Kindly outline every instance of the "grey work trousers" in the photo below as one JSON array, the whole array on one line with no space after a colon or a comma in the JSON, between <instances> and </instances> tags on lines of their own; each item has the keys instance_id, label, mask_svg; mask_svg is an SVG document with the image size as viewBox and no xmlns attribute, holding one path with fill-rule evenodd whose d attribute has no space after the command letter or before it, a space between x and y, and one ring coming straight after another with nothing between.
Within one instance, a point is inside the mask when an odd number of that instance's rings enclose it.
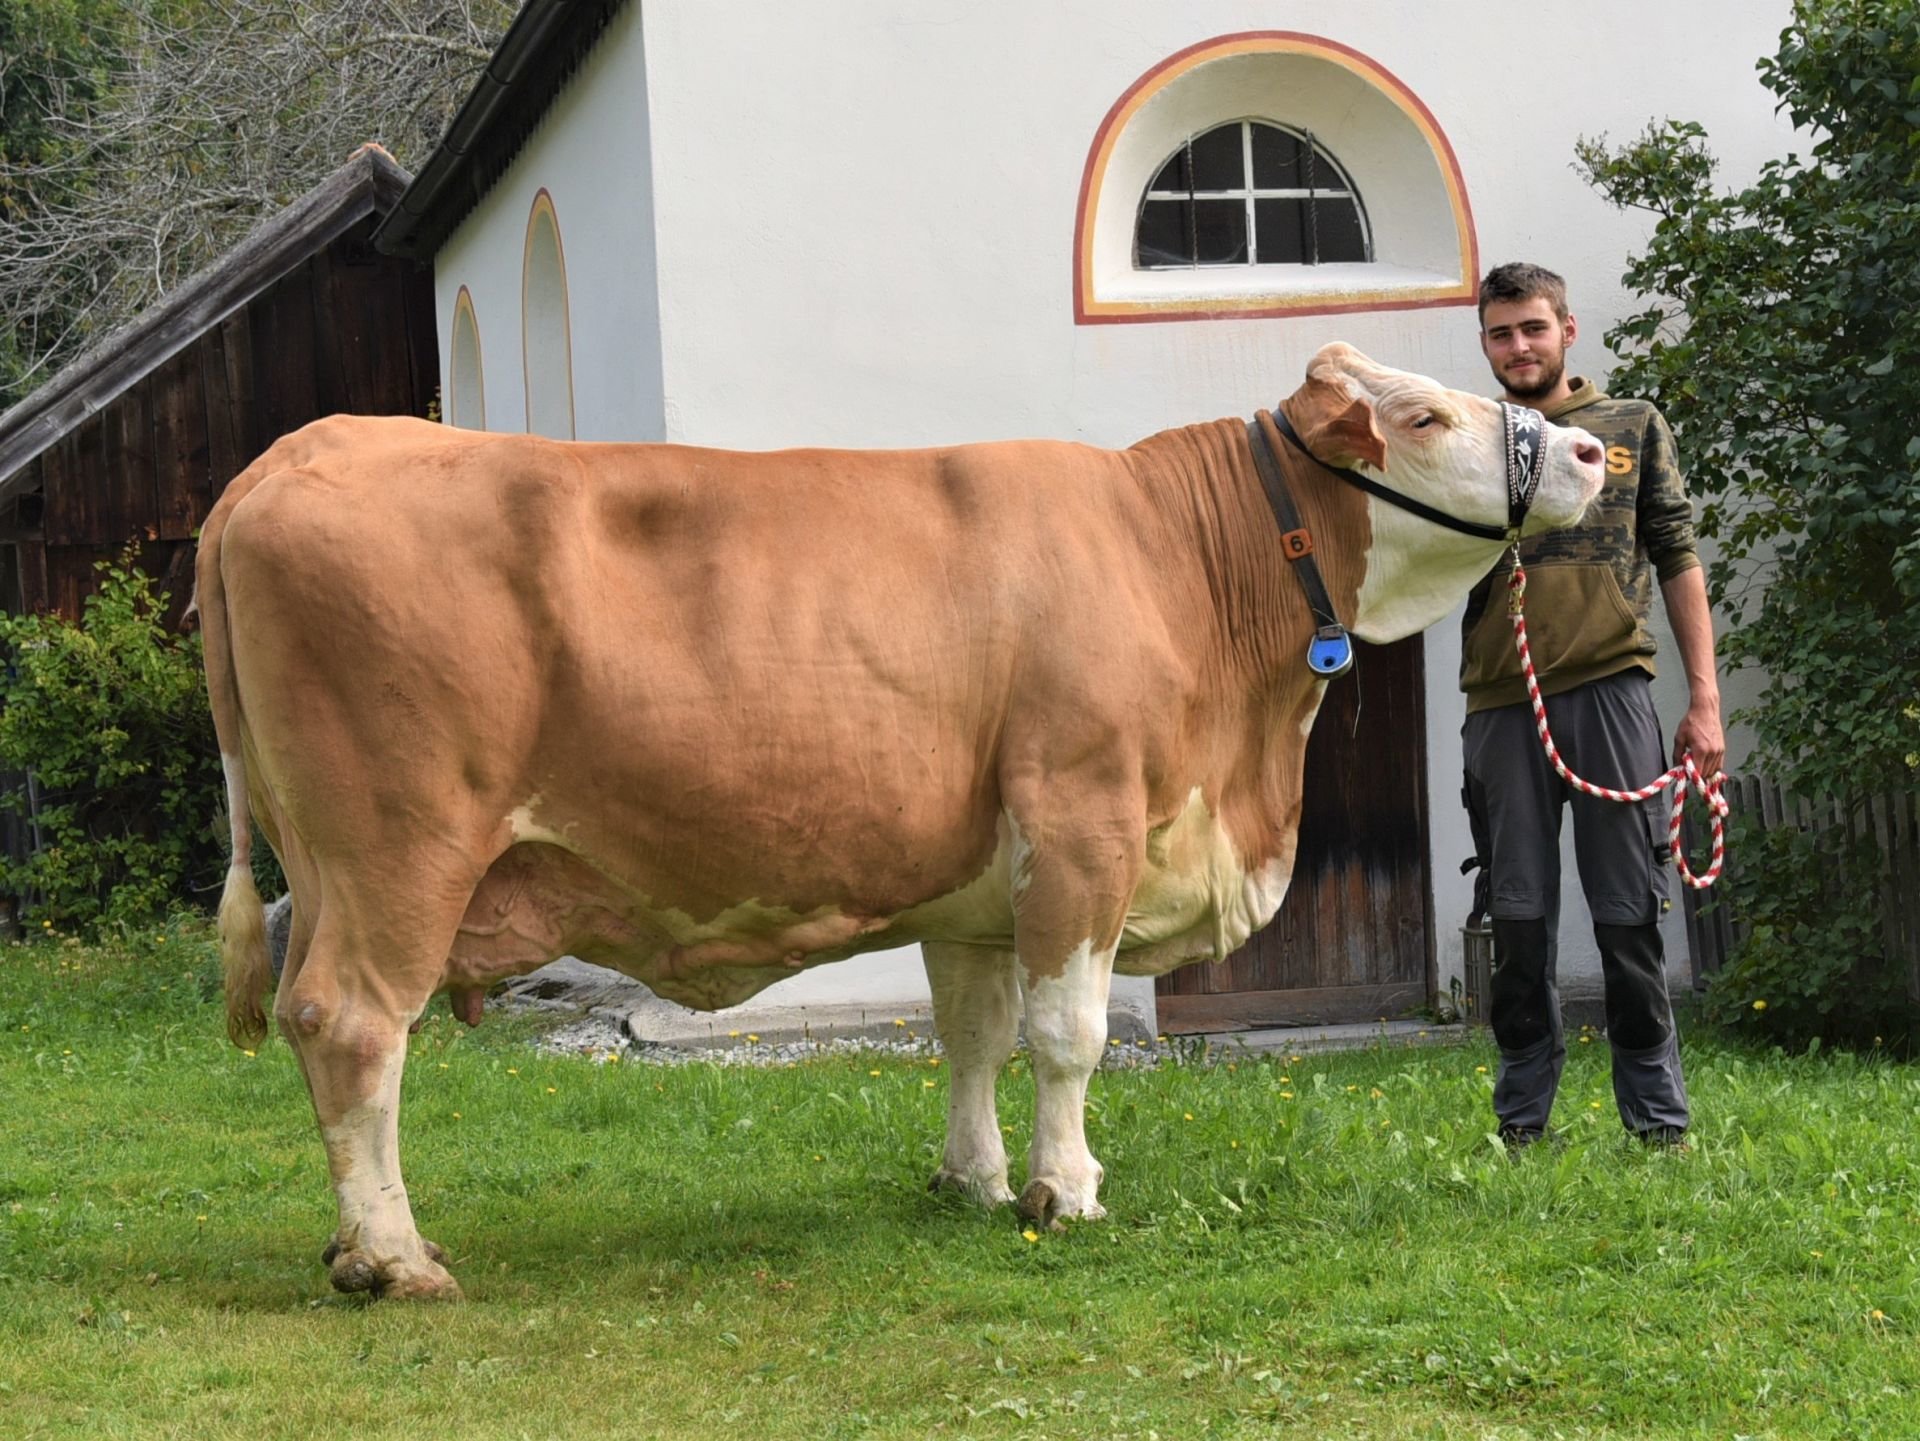
<instances>
[{"instance_id":1,"label":"grey work trousers","mask_svg":"<svg viewBox=\"0 0 1920 1441\"><path fill-rule=\"evenodd\" d=\"M1567 1051L1555 978L1560 890L1560 831L1564 807L1573 812L1576 859L1601 955L1616 1106L1627 1129L1640 1134L1685 1130L1690 1120L1657 925L1668 896L1667 793L1631 805L1576 792L1555 773L1540 742L1529 703L1471 713L1462 730L1468 801L1486 845L1495 946L1492 1021L1501 1059L1493 1105L1501 1127L1529 1133L1545 1130ZM1614 789L1636 789L1666 769L1661 731L1645 673L1636 669L1595 681L1546 699L1549 724L1562 758L1575 775Z\"/></svg>"}]
</instances>

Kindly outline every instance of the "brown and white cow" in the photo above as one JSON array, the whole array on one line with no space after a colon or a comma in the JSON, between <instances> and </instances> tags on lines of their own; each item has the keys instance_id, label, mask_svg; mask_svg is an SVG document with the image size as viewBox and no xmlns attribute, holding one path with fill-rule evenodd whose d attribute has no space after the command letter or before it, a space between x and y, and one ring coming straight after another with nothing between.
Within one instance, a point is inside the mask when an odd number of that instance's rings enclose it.
<instances>
[{"instance_id":1,"label":"brown and white cow","mask_svg":"<svg viewBox=\"0 0 1920 1441\"><path fill-rule=\"evenodd\" d=\"M1293 864L1306 737L1325 687L1303 661L1312 626L1238 419L1163 432L1121 452L1041 440L898 452L734 453L669 445L567 444L396 419L332 417L282 439L232 483L204 528L197 569L210 689L227 774L234 856L220 912L231 1032L238 1043L260 1038L269 969L248 855L255 823L283 861L293 898L291 941L273 1010L307 1077L340 1207L327 1257L335 1286L408 1296L458 1295L441 1253L417 1233L401 1174L397 1119L408 1027L440 991L471 1021L489 984L568 953L617 968L694 1008L732 1005L795 970L879 947L921 941L951 1078L945 1156L934 1179L994 1204L1014 1199L992 1096L1023 1009L1038 1093L1021 1210L1038 1221L1102 1215L1082 1118L1086 1083L1103 1050L1109 979L1225 955L1276 914ZM1498 527L1507 516L1500 408L1328 345L1284 408L1313 457L1350 466L1452 515ZM1390 642L1438 620L1496 560L1500 542L1454 533L1354 490L1292 445L1280 458L1339 616L1364 640ZM1574 521L1601 484L1602 451L1582 432L1552 428L1529 532Z\"/></svg>"}]
</instances>

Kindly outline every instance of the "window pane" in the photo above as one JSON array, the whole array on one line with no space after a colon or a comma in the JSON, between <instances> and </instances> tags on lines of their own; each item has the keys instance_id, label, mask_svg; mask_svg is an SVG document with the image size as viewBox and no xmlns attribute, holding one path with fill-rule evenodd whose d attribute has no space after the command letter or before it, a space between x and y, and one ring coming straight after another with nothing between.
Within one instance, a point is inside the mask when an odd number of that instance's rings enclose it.
<instances>
[{"instance_id":1,"label":"window pane","mask_svg":"<svg viewBox=\"0 0 1920 1441\"><path fill-rule=\"evenodd\" d=\"M1364 261L1368 259L1358 207L1352 199L1322 199L1316 202L1317 210L1316 220L1318 249L1318 260L1322 263Z\"/></svg>"},{"instance_id":2,"label":"window pane","mask_svg":"<svg viewBox=\"0 0 1920 1441\"><path fill-rule=\"evenodd\" d=\"M1245 263L1248 259L1245 206L1241 199L1200 200L1193 203L1197 236L1197 261L1202 264Z\"/></svg>"},{"instance_id":3,"label":"window pane","mask_svg":"<svg viewBox=\"0 0 1920 1441\"><path fill-rule=\"evenodd\" d=\"M1243 189L1246 183L1240 124L1236 122L1213 129L1191 141L1194 189L1198 191L1213 191Z\"/></svg>"},{"instance_id":4,"label":"window pane","mask_svg":"<svg viewBox=\"0 0 1920 1441\"><path fill-rule=\"evenodd\" d=\"M1189 171L1186 151L1184 145L1166 164L1149 186L1149 190L1184 193L1189 191Z\"/></svg>"},{"instance_id":5,"label":"window pane","mask_svg":"<svg viewBox=\"0 0 1920 1441\"><path fill-rule=\"evenodd\" d=\"M1136 265L1142 268L1191 265L1193 258L1189 236L1188 202L1148 200L1143 207L1138 231Z\"/></svg>"},{"instance_id":6,"label":"window pane","mask_svg":"<svg viewBox=\"0 0 1920 1441\"><path fill-rule=\"evenodd\" d=\"M1255 187L1265 189L1299 189L1304 185L1300 142L1295 136L1271 126L1254 124L1252 128L1252 149Z\"/></svg>"},{"instance_id":7,"label":"window pane","mask_svg":"<svg viewBox=\"0 0 1920 1441\"><path fill-rule=\"evenodd\" d=\"M1303 200L1260 199L1255 201L1258 254L1256 258L1259 264L1305 264L1309 254L1306 239L1308 201Z\"/></svg>"}]
</instances>

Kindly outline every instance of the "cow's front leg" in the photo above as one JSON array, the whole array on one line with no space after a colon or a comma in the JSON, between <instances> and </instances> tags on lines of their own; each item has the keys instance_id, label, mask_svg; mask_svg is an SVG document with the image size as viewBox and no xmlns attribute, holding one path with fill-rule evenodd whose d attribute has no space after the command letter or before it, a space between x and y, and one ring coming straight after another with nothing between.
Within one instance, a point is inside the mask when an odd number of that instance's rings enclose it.
<instances>
[{"instance_id":1,"label":"cow's front leg","mask_svg":"<svg viewBox=\"0 0 1920 1441\"><path fill-rule=\"evenodd\" d=\"M995 1106L996 1077L1015 1048L1020 1004L1013 952L977 947L929 942L921 946L933 1001L935 1026L948 1060L947 1133L942 1161L928 1189L960 1189L990 1208L1012 1201L1006 1152Z\"/></svg>"},{"instance_id":2,"label":"cow's front leg","mask_svg":"<svg viewBox=\"0 0 1920 1441\"><path fill-rule=\"evenodd\" d=\"M1035 1076L1036 1106L1027 1182L1018 1201L1022 1216L1047 1225L1068 1217L1097 1218L1105 1214L1097 1198L1103 1171L1085 1143L1084 1112L1088 1081L1103 1054L1107 1033L1107 1008L1114 955L1141 861L1133 838L1144 833L1123 818L1103 829L1087 829L1084 814L1066 833L1035 824L1016 847L1013 865L1017 975L1024 998L1026 1037Z\"/></svg>"},{"instance_id":3,"label":"cow's front leg","mask_svg":"<svg viewBox=\"0 0 1920 1441\"><path fill-rule=\"evenodd\" d=\"M320 937L298 980L284 991L277 1010L283 1033L293 1045L305 1073L326 1150L339 1213L338 1230L322 1256L335 1289L399 1298L459 1299L460 1288L442 1264L444 1254L416 1230L400 1166L398 1132L400 1093L411 1014L396 1015L367 995L344 999L332 982L333 970Z\"/></svg>"},{"instance_id":4,"label":"cow's front leg","mask_svg":"<svg viewBox=\"0 0 1920 1441\"><path fill-rule=\"evenodd\" d=\"M1107 1009L1114 950L1089 939L1074 949L1058 971L1023 962L1019 972L1025 999L1027 1041L1036 1082L1035 1123L1026 1185L1018 1199L1021 1216L1041 1224L1055 1224L1067 1217L1095 1219L1106 1215L1096 1196L1104 1173L1085 1141L1084 1116L1088 1080L1100 1061L1107 1035Z\"/></svg>"}]
</instances>

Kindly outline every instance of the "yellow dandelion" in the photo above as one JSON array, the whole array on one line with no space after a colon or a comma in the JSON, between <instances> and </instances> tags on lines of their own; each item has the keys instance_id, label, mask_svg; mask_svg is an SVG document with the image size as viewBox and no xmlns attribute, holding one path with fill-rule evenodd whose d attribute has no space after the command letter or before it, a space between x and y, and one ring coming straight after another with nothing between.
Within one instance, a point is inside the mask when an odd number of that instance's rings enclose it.
<instances>
[{"instance_id":1,"label":"yellow dandelion","mask_svg":"<svg viewBox=\"0 0 1920 1441\"><path fill-rule=\"evenodd\" d=\"M1030 1243L1034 1243L1038 1241L1038 1234L1031 1226L1022 1231L1023 1238Z\"/></svg>"},{"instance_id":2,"label":"yellow dandelion","mask_svg":"<svg viewBox=\"0 0 1920 1441\"><path fill-rule=\"evenodd\" d=\"M1233 1062L1229 1062L1227 1065L1227 1069L1230 1073L1237 1071L1237 1063Z\"/></svg>"},{"instance_id":3,"label":"yellow dandelion","mask_svg":"<svg viewBox=\"0 0 1920 1441\"><path fill-rule=\"evenodd\" d=\"M1346 1093L1354 1093L1358 1091L1358 1087L1357 1084L1350 1084L1345 1087Z\"/></svg>"},{"instance_id":4,"label":"yellow dandelion","mask_svg":"<svg viewBox=\"0 0 1920 1441\"><path fill-rule=\"evenodd\" d=\"M1812 1250L1808 1253L1812 1258L1821 1259L1824 1257L1824 1252L1817 1250Z\"/></svg>"},{"instance_id":5,"label":"yellow dandelion","mask_svg":"<svg viewBox=\"0 0 1920 1441\"><path fill-rule=\"evenodd\" d=\"M1294 1093L1291 1091L1282 1091L1280 1094L1280 1098L1286 1100L1294 1099Z\"/></svg>"},{"instance_id":6,"label":"yellow dandelion","mask_svg":"<svg viewBox=\"0 0 1920 1441\"><path fill-rule=\"evenodd\" d=\"M244 1056L250 1059L256 1057L256 1051L249 1049L242 1052Z\"/></svg>"},{"instance_id":7,"label":"yellow dandelion","mask_svg":"<svg viewBox=\"0 0 1920 1441\"><path fill-rule=\"evenodd\" d=\"M754 1033L749 1033L745 1038L749 1044L757 1044L760 1039L759 1035Z\"/></svg>"},{"instance_id":8,"label":"yellow dandelion","mask_svg":"<svg viewBox=\"0 0 1920 1441\"><path fill-rule=\"evenodd\" d=\"M62 1051L63 1056L71 1056L73 1053L70 1048Z\"/></svg>"},{"instance_id":9,"label":"yellow dandelion","mask_svg":"<svg viewBox=\"0 0 1920 1441\"><path fill-rule=\"evenodd\" d=\"M1579 1044L1590 1044L1592 1039L1591 1035L1581 1034L1578 1038Z\"/></svg>"},{"instance_id":10,"label":"yellow dandelion","mask_svg":"<svg viewBox=\"0 0 1920 1441\"><path fill-rule=\"evenodd\" d=\"M43 920L43 928L50 931L53 927L51 920Z\"/></svg>"},{"instance_id":11,"label":"yellow dandelion","mask_svg":"<svg viewBox=\"0 0 1920 1441\"><path fill-rule=\"evenodd\" d=\"M1286 1085L1291 1083L1290 1076L1282 1074L1278 1079L1280 1084Z\"/></svg>"},{"instance_id":12,"label":"yellow dandelion","mask_svg":"<svg viewBox=\"0 0 1920 1441\"><path fill-rule=\"evenodd\" d=\"M1184 1119L1189 1122L1192 1122L1195 1118L1192 1112L1186 1112L1184 1115Z\"/></svg>"},{"instance_id":13,"label":"yellow dandelion","mask_svg":"<svg viewBox=\"0 0 1920 1441\"><path fill-rule=\"evenodd\" d=\"M879 1077L883 1073L878 1069L869 1070L870 1077Z\"/></svg>"},{"instance_id":14,"label":"yellow dandelion","mask_svg":"<svg viewBox=\"0 0 1920 1441\"><path fill-rule=\"evenodd\" d=\"M196 1222L203 1224L207 1222L208 1216L204 1214L196 1215Z\"/></svg>"},{"instance_id":15,"label":"yellow dandelion","mask_svg":"<svg viewBox=\"0 0 1920 1441\"><path fill-rule=\"evenodd\" d=\"M1596 1100L1590 1102L1590 1109L1597 1110L1603 1109L1603 1102Z\"/></svg>"},{"instance_id":16,"label":"yellow dandelion","mask_svg":"<svg viewBox=\"0 0 1920 1441\"><path fill-rule=\"evenodd\" d=\"M1117 1038L1110 1038L1108 1042L1110 1047L1117 1047L1122 1044L1121 1040Z\"/></svg>"},{"instance_id":17,"label":"yellow dandelion","mask_svg":"<svg viewBox=\"0 0 1920 1441\"><path fill-rule=\"evenodd\" d=\"M546 1093L550 1095L557 1094L557 1087L551 1086L546 1087Z\"/></svg>"},{"instance_id":18,"label":"yellow dandelion","mask_svg":"<svg viewBox=\"0 0 1920 1441\"><path fill-rule=\"evenodd\" d=\"M444 1070L450 1068L449 1063L443 1062L438 1063L438 1068Z\"/></svg>"},{"instance_id":19,"label":"yellow dandelion","mask_svg":"<svg viewBox=\"0 0 1920 1441\"><path fill-rule=\"evenodd\" d=\"M1289 1064L1299 1064L1302 1059L1300 1055L1295 1054L1289 1057Z\"/></svg>"},{"instance_id":20,"label":"yellow dandelion","mask_svg":"<svg viewBox=\"0 0 1920 1441\"><path fill-rule=\"evenodd\" d=\"M1876 1308L1869 1312L1869 1319L1874 1322L1884 1322L1886 1319L1885 1313L1881 1310Z\"/></svg>"},{"instance_id":21,"label":"yellow dandelion","mask_svg":"<svg viewBox=\"0 0 1920 1441\"><path fill-rule=\"evenodd\" d=\"M824 1156L816 1153L813 1157L814 1162L824 1162Z\"/></svg>"},{"instance_id":22,"label":"yellow dandelion","mask_svg":"<svg viewBox=\"0 0 1920 1441\"><path fill-rule=\"evenodd\" d=\"M893 1023L898 1028L903 1028L907 1025L903 1018L896 1018Z\"/></svg>"},{"instance_id":23,"label":"yellow dandelion","mask_svg":"<svg viewBox=\"0 0 1920 1441\"><path fill-rule=\"evenodd\" d=\"M1240 1145L1239 1141L1237 1140L1230 1140L1230 1148L1234 1150L1239 1149Z\"/></svg>"},{"instance_id":24,"label":"yellow dandelion","mask_svg":"<svg viewBox=\"0 0 1920 1441\"><path fill-rule=\"evenodd\" d=\"M462 1119L462 1113L459 1111L454 1111L451 1113L452 1119L458 1120Z\"/></svg>"},{"instance_id":25,"label":"yellow dandelion","mask_svg":"<svg viewBox=\"0 0 1920 1441\"><path fill-rule=\"evenodd\" d=\"M1488 1071L1488 1067L1484 1065L1480 1065L1475 1068L1476 1074L1486 1074Z\"/></svg>"},{"instance_id":26,"label":"yellow dandelion","mask_svg":"<svg viewBox=\"0 0 1920 1441\"><path fill-rule=\"evenodd\" d=\"M1006 1125L1002 1124L1001 1128L1004 1134L1011 1135L1014 1128L1010 1125Z\"/></svg>"},{"instance_id":27,"label":"yellow dandelion","mask_svg":"<svg viewBox=\"0 0 1920 1441\"><path fill-rule=\"evenodd\" d=\"M937 1068L941 1063L940 1058L936 1057L928 1059L928 1065L932 1068Z\"/></svg>"},{"instance_id":28,"label":"yellow dandelion","mask_svg":"<svg viewBox=\"0 0 1920 1441\"><path fill-rule=\"evenodd\" d=\"M741 1032L738 1030L730 1030L727 1036L731 1039L736 1039L741 1036Z\"/></svg>"},{"instance_id":29,"label":"yellow dandelion","mask_svg":"<svg viewBox=\"0 0 1920 1441\"><path fill-rule=\"evenodd\" d=\"M922 1083L924 1089L934 1089L936 1084L933 1080L926 1080Z\"/></svg>"},{"instance_id":30,"label":"yellow dandelion","mask_svg":"<svg viewBox=\"0 0 1920 1441\"><path fill-rule=\"evenodd\" d=\"M1764 999L1756 999L1752 1004L1752 1009L1757 1012L1764 1011L1768 1008L1768 1002Z\"/></svg>"},{"instance_id":31,"label":"yellow dandelion","mask_svg":"<svg viewBox=\"0 0 1920 1441\"><path fill-rule=\"evenodd\" d=\"M1384 1097L1384 1093L1379 1087L1372 1087L1369 1091L1370 1098L1375 1099L1380 1099Z\"/></svg>"}]
</instances>

